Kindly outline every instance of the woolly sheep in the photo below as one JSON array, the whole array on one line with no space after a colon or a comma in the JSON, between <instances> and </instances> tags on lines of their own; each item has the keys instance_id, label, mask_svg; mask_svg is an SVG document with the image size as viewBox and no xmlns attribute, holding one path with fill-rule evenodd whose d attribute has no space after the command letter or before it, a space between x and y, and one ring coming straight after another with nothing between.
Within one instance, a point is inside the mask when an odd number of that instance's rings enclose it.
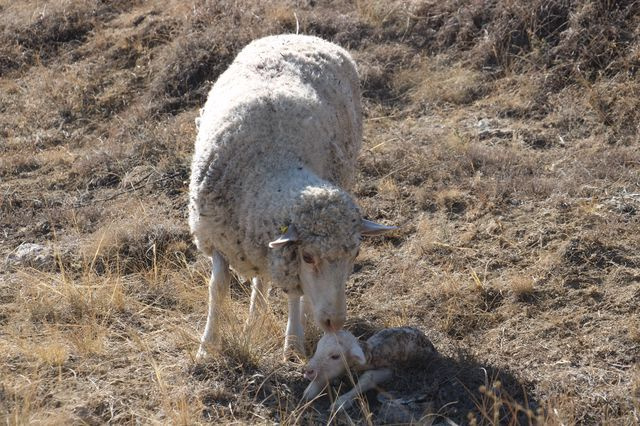
<instances>
[{"instance_id":1,"label":"woolly sheep","mask_svg":"<svg viewBox=\"0 0 640 426\"><path fill-rule=\"evenodd\" d=\"M209 286L209 312L198 355L199 359L219 345L218 321L220 300L229 291L229 265L242 276L253 277L250 310L250 324L265 305L265 296L269 282L283 289L288 296L289 313L285 341L285 354L292 348L304 355L301 309L302 297L312 305L314 321L326 331L338 331L344 323L346 315L345 284L359 248L361 235L377 235L396 228L380 225L363 219L355 202L345 189L350 187L354 178L356 158L360 148L362 120L358 75L353 60L345 50L320 38L298 35L280 35L259 39L246 46L212 87L198 122L199 127L191 169L189 222L197 247L212 259L212 274Z\"/></svg>"},{"instance_id":2,"label":"woolly sheep","mask_svg":"<svg viewBox=\"0 0 640 426\"><path fill-rule=\"evenodd\" d=\"M320 394L330 381L340 376L349 368L359 372L364 372L359 378L354 388L337 399L335 405L338 409L349 406L355 397L366 392L392 377L392 368L418 360L425 360L433 357L436 353L434 346L420 330L410 327L400 327L381 330L361 344L355 336L346 330L341 330L336 333L326 333L318 342L316 352L305 367L304 376L311 382L305 390L303 396L304 400L311 400Z\"/></svg>"}]
</instances>

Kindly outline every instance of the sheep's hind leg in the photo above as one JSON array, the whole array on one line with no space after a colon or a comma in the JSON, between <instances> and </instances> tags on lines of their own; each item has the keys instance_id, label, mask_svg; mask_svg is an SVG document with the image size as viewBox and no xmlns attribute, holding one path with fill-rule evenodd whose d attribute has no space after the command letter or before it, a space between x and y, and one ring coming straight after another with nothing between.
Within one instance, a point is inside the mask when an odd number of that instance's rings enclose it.
<instances>
[{"instance_id":1,"label":"sheep's hind leg","mask_svg":"<svg viewBox=\"0 0 640 426\"><path fill-rule=\"evenodd\" d=\"M225 297L229 294L230 276L229 265L222 255L218 252L214 251L211 257L212 261L212 272L209 284L209 303L207 320L204 332L202 336L200 346L197 354L196 359L200 360L205 358L211 349L217 349L220 343L219 320L222 307Z\"/></svg>"},{"instance_id":2,"label":"sheep's hind leg","mask_svg":"<svg viewBox=\"0 0 640 426\"><path fill-rule=\"evenodd\" d=\"M304 331L301 314L301 296L297 294L293 295L289 293L288 298L288 319L286 331L284 350L284 358L286 359L295 353L303 357L305 356L304 341Z\"/></svg>"},{"instance_id":3,"label":"sheep's hind leg","mask_svg":"<svg viewBox=\"0 0 640 426\"><path fill-rule=\"evenodd\" d=\"M252 288L249 311L249 316L246 324L245 325L245 331L249 331L261 316L264 315L267 303L267 297L268 287L262 279L258 277L254 277L252 280Z\"/></svg>"},{"instance_id":4,"label":"sheep's hind leg","mask_svg":"<svg viewBox=\"0 0 640 426\"><path fill-rule=\"evenodd\" d=\"M335 409L337 410L350 407L354 399L359 395L361 395L370 390L375 388L379 384L390 379L392 376L392 370L387 368L383 368L381 369L365 371L359 378L359 379L355 386L348 392L337 398L334 404Z\"/></svg>"}]
</instances>

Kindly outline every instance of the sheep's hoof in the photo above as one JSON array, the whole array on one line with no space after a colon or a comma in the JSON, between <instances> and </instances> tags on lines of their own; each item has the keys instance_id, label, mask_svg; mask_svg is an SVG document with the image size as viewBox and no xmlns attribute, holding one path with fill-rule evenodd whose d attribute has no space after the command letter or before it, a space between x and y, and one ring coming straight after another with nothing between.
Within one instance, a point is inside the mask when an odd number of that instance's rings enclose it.
<instances>
[{"instance_id":1,"label":"sheep's hoof","mask_svg":"<svg viewBox=\"0 0 640 426\"><path fill-rule=\"evenodd\" d=\"M209 357L209 353L202 347L200 347L196 355L195 359L197 362L201 362L205 360Z\"/></svg>"},{"instance_id":2,"label":"sheep's hoof","mask_svg":"<svg viewBox=\"0 0 640 426\"><path fill-rule=\"evenodd\" d=\"M212 357L212 354L218 350L217 346L218 345L201 343L195 358L196 362L202 362Z\"/></svg>"},{"instance_id":3,"label":"sheep's hoof","mask_svg":"<svg viewBox=\"0 0 640 426\"><path fill-rule=\"evenodd\" d=\"M288 361L301 362L306 358L306 354L303 342L299 341L296 337L291 336L286 339L283 353L283 357L284 361Z\"/></svg>"},{"instance_id":4,"label":"sheep's hoof","mask_svg":"<svg viewBox=\"0 0 640 426\"><path fill-rule=\"evenodd\" d=\"M289 349L284 351L283 357L283 361L286 362L303 363L306 358L303 352L301 355L298 350L289 348L291 349Z\"/></svg>"},{"instance_id":5,"label":"sheep's hoof","mask_svg":"<svg viewBox=\"0 0 640 426\"><path fill-rule=\"evenodd\" d=\"M283 354L283 359L285 362L289 361L299 363L303 363L306 358L304 348L297 347L297 345L292 347L285 347Z\"/></svg>"}]
</instances>

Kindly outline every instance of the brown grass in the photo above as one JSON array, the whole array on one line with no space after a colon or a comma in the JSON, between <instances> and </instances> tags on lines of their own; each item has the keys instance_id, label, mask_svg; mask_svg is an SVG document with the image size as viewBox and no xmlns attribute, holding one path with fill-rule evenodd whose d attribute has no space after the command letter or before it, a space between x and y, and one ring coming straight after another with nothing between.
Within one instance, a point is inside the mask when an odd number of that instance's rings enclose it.
<instances>
[{"instance_id":1,"label":"brown grass","mask_svg":"<svg viewBox=\"0 0 640 426\"><path fill-rule=\"evenodd\" d=\"M640 302L638 102L640 3L629 1L359 1L79 2L75 0L0 2L0 262L23 241L52 246L56 263L40 270L26 265L0 269L0 423L34 423L323 424L440 423L448 419L463 424L636 424L640 410L638 307ZM365 104L365 139L354 192L367 218L401 225L391 236L365 240L348 287L349 329L365 338L382 327L413 325L425 330L441 356L401 372L383 390L382 403L371 393L345 414L330 413L328 397L309 405L299 402L305 384L296 362L282 362L281 349L286 307L278 290L273 292L268 316L251 335L244 332L249 286L235 278L224 314L223 351L205 364L193 360L205 319L209 266L192 244L186 225L187 183L197 115L210 86L244 45L263 35L296 31L318 35L348 47L359 65ZM305 342L311 351L320 332L312 327Z\"/></svg>"},{"instance_id":2,"label":"brown grass","mask_svg":"<svg viewBox=\"0 0 640 426\"><path fill-rule=\"evenodd\" d=\"M408 91L413 104L418 106L426 104L423 108L433 105L448 104L461 105L468 104L482 96L484 88L484 80L479 72L463 67L453 67L449 64L442 64L432 58L427 58L414 69L404 70L397 72L394 83L399 91Z\"/></svg>"}]
</instances>

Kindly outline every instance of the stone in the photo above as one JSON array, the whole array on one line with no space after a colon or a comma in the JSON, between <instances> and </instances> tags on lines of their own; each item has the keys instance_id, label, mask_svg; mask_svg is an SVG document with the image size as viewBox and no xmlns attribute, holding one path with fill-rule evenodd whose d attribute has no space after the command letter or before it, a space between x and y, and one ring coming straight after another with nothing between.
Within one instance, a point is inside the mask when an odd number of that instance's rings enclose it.
<instances>
[{"instance_id":1,"label":"stone","mask_svg":"<svg viewBox=\"0 0 640 426\"><path fill-rule=\"evenodd\" d=\"M21 244L12 252L7 256L6 261L7 266L12 267L31 267L43 270L52 269L55 265L55 261L52 248L39 244L25 242Z\"/></svg>"}]
</instances>

